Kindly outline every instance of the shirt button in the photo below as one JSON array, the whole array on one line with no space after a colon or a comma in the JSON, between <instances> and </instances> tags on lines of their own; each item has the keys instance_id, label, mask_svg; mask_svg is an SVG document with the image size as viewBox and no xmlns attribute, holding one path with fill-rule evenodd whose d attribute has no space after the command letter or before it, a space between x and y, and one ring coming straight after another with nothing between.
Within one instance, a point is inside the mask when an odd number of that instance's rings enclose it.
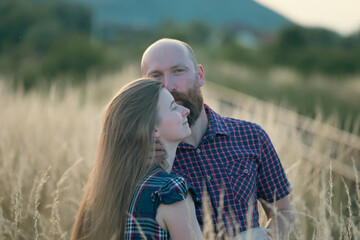
<instances>
[{"instance_id":1,"label":"shirt button","mask_svg":"<svg viewBox=\"0 0 360 240\"><path fill-rule=\"evenodd\" d=\"M199 154L201 151L202 150L198 149L195 151Z\"/></svg>"},{"instance_id":2,"label":"shirt button","mask_svg":"<svg viewBox=\"0 0 360 240\"><path fill-rule=\"evenodd\" d=\"M250 171L247 169L246 169L242 172L246 174Z\"/></svg>"},{"instance_id":3,"label":"shirt button","mask_svg":"<svg viewBox=\"0 0 360 240\"><path fill-rule=\"evenodd\" d=\"M210 181L212 180L210 179L212 179L210 175L207 175L207 180Z\"/></svg>"}]
</instances>

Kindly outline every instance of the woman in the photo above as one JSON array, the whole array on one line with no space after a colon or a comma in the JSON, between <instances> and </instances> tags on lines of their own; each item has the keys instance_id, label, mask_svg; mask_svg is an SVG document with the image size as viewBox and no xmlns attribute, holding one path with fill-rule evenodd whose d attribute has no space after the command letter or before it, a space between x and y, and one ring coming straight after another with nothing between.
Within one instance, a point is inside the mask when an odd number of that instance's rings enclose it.
<instances>
[{"instance_id":1,"label":"woman","mask_svg":"<svg viewBox=\"0 0 360 240\"><path fill-rule=\"evenodd\" d=\"M75 221L71 239L170 239L202 239L201 230L196 219L194 201L199 204L199 200L192 188L189 188L183 178L169 173L173 163L178 143L183 139L190 135L191 131L187 122L188 109L175 103L173 97L160 82L149 79L139 79L125 86L114 98L107 107L95 163L89 179L87 187ZM166 160L161 161L154 158L155 140L160 140L168 154ZM150 152L152 157L148 158Z\"/></svg>"}]
</instances>

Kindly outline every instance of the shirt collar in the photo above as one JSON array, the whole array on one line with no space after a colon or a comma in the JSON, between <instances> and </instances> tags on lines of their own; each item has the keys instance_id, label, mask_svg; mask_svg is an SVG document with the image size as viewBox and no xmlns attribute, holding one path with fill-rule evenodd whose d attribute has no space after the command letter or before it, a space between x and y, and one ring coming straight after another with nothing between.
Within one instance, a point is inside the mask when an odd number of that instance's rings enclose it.
<instances>
[{"instance_id":1,"label":"shirt collar","mask_svg":"<svg viewBox=\"0 0 360 240\"><path fill-rule=\"evenodd\" d=\"M218 114L208 106L209 105L204 104L204 108L209 120L208 127L201 141L200 140L200 144L209 141L214 138L218 135L222 135L229 136L230 134L227 124L223 117ZM182 148L187 149L187 148L191 149L194 147L190 145L183 142L181 142L178 146L178 148Z\"/></svg>"},{"instance_id":2,"label":"shirt collar","mask_svg":"<svg viewBox=\"0 0 360 240\"><path fill-rule=\"evenodd\" d=\"M207 116L208 116L209 124L207 132L211 133L209 134L224 135L229 136L230 134L230 132L227 126L227 122L224 120L222 116L221 116L209 107L208 105L204 104L204 106Z\"/></svg>"}]
</instances>

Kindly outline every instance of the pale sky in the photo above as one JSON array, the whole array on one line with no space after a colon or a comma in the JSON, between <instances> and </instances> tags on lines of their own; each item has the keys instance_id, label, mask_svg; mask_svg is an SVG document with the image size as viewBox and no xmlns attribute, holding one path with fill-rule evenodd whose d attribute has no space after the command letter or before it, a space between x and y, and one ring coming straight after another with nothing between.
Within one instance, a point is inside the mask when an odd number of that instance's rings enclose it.
<instances>
[{"instance_id":1,"label":"pale sky","mask_svg":"<svg viewBox=\"0 0 360 240\"><path fill-rule=\"evenodd\" d=\"M277 12L296 23L305 26L324 27L342 34L347 35L360 30L360 0L254 0L257 2Z\"/></svg>"}]
</instances>

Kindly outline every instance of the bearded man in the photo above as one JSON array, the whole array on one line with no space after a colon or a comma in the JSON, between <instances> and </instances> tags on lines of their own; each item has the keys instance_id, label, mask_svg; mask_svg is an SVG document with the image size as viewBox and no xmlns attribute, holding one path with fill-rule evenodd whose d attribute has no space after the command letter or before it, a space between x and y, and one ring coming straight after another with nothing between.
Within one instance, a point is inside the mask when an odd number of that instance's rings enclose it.
<instances>
[{"instance_id":1,"label":"bearded man","mask_svg":"<svg viewBox=\"0 0 360 240\"><path fill-rule=\"evenodd\" d=\"M209 197L212 213L213 224L218 232L224 227L227 234L232 236L250 229L260 229L257 203L259 199L269 221L265 227L270 229L282 238L286 238L294 218L288 195L291 191L291 186L271 141L266 132L257 124L237 119L221 116L204 103L200 88L205 84L205 75L203 66L197 63L193 50L189 45L181 41L173 39L160 39L148 47L143 55L141 63L141 72L144 77L151 77L162 82L173 95L176 102L191 110L188 119L192 134L179 144L172 172L184 177L195 190L202 195L206 192ZM196 213L200 226L204 225L203 218L204 214L201 208L197 208ZM272 235L268 231L264 231L266 236ZM247 220L250 213L251 219L249 225Z\"/></svg>"}]
</instances>

